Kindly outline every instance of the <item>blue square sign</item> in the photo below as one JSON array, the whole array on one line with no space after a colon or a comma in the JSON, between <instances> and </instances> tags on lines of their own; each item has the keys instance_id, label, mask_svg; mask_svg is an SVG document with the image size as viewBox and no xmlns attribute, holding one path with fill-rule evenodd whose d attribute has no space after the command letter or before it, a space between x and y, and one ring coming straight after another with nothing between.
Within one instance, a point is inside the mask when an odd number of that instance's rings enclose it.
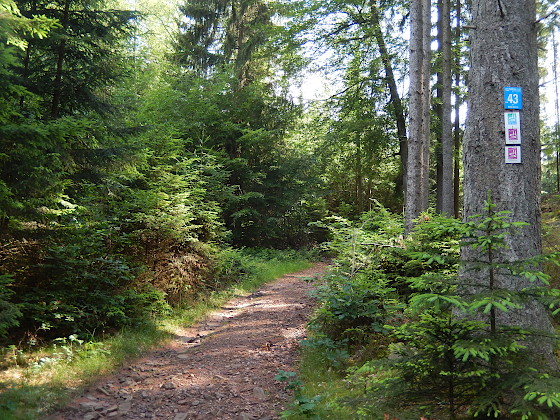
<instances>
[{"instance_id":1,"label":"blue square sign","mask_svg":"<svg viewBox=\"0 0 560 420\"><path fill-rule=\"evenodd\" d=\"M522 110L522 87L504 87L504 109L513 109Z\"/></svg>"}]
</instances>

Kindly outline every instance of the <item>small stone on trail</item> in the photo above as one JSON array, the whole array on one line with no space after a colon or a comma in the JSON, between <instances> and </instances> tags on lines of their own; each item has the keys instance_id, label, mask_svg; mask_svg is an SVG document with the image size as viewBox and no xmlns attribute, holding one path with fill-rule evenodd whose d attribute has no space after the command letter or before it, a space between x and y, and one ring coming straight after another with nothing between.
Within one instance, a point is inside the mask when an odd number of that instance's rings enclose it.
<instances>
[{"instance_id":1,"label":"small stone on trail","mask_svg":"<svg viewBox=\"0 0 560 420\"><path fill-rule=\"evenodd\" d=\"M114 412L118 410L118 406L116 405L114 405L109 407L104 411L107 413Z\"/></svg>"},{"instance_id":2,"label":"small stone on trail","mask_svg":"<svg viewBox=\"0 0 560 420\"><path fill-rule=\"evenodd\" d=\"M262 401L266 400L267 398L267 397L264 390L263 389L259 387L255 387L253 390L253 394L256 399Z\"/></svg>"},{"instance_id":3,"label":"small stone on trail","mask_svg":"<svg viewBox=\"0 0 560 420\"><path fill-rule=\"evenodd\" d=\"M104 408L104 404L100 402L94 401L87 401L89 402L84 402L80 403L80 406L85 409L88 409L98 411L102 410Z\"/></svg>"},{"instance_id":4,"label":"small stone on trail","mask_svg":"<svg viewBox=\"0 0 560 420\"><path fill-rule=\"evenodd\" d=\"M188 354L178 354L177 357L179 359L189 359L191 356ZM193 344L192 347L200 345L201 344Z\"/></svg>"},{"instance_id":5,"label":"small stone on trail","mask_svg":"<svg viewBox=\"0 0 560 420\"><path fill-rule=\"evenodd\" d=\"M166 382L162 385L162 389L163 388L167 390L171 390L176 389L176 385L172 382L168 381L170 382Z\"/></svg>"},{"instance_id":6,"label":"small stone on trail","mask_svg":"<svg viewBox=\"0 0 560 420\"><path fill-rule=\"evenodd\" d=\"M188 418L188 414L186 413L177 413L173 419L174 420L187 420Z\"/></svg>"},{"instance_id":7,"label":"small stone on trail","mask_svg":"<svg viewBox=\"0 0 560 420\"><path fill-rule=\"evenodd\" d=\"M123 415L123 414L127 414L132 408L132 402L130 401L126 401L125 403L119 404L117 413Z\"/></svg>"},{"instance_id":8,"label":"small stone on trail","mask_svg":"<svg viewBox=\"0 0 560 420\"><path fill-rule=\"evenodd\" d=\"M107 396L110 396L113 395L102 386L100 386L96 389L100 392Z\"/></svg>"}]
</instances>

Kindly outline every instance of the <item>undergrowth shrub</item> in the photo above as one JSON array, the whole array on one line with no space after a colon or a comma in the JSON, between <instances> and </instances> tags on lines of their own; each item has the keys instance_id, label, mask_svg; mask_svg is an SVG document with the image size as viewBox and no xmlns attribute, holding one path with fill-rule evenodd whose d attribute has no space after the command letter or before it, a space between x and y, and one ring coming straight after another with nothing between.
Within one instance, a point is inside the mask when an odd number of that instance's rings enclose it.
<instances>
[{"instance_id":1,"label":"undergrowth shrub","mask_svg":"<svg viewBox=\"0 0 560 420\"><path fill-rule=\"evenodd\" d=\"M225 248L219 252L215 259L213 270L213 276L217 282L224 284L230 284L239 282L244 278L254 273L257 269L256 260L242 250L231 248Z\"/></svg>"},{"instance_id":2,"label":"undergrowth shrub","mask_svg":"<svg viewBox=\"0 0 560 420\"><path fill-rule=\"evenodd\" d=\"M104 233L78 228L68 230L43 251L38 263L27 276L20 278L13 286L25 316L21 321L20 330L26 331L30 344L36 344L36 340L64 337L74 334L91 335L134 324L155 311L165 311L165 301L162 293L147 285L134 284L141 268L130 263L123 255L107 253Z\"/></svg>"},{"instance_id":3,"label":"undergrowth shrub","mask_svg":"<svg viewBox=\"0 0 560 420\"><path fill-rule=\"evenodd\" d=\"M322 246L335 253L335 269L316 290L316 296L321 303L310 325L315 337L323 336L335 342L344 340L344 344L364 346L371 341L389 343L383 337L387 332L385 325L397 322L408 299L412 293L411 280L428 271L446 273L456 272L459 249L458 232L452 228L450 220L434 214L424 214L421 219L447 228L434 231L420 222L411 238L402 239L402 219L379 206L376 210L364 213L358 221L352 221L339 217L331 218L328 227L332 238ZM442 255L454 258L433 257L435 248L442 250Z\"/></svg>"},{"instance_id":4,"label":"undergrowth shrub","mask_svg":"<svg viewBox=\"0 0 560 420\"><path fill-rule=\"evenodd\" d=\"M523 224L508 221L508 212L497 212L489 197L485 214L474 218L467 223L428 214L422 216L410 238L403 240L376 236L374 241L363 239L373 237L373 232L349 232L359 228L346 221L341 230L343 240L330 241L343 250L338 268L353 274L342 281L340 270L336 276L338 284L327 281L318 294L321 305L312 323L313 334L323 346L326 359L336 349L348 350L346 355L338 353L337 363L330 365L347 372L346 383L356 389L358 395L338 402L354 409L355 418L381 418L386 415L409 419L425 416L450 419L485 418L556 419L560 412L560 378L551 360L541 360L534 343L559 338L550 332L498 324L496 320L499 314L522 309L526 303L543 305L555 313L560 312L560 291L549 287L549 277L540 271L542 261L558 264L557 255L498 264L490 256L505 246L504 237L515 233ZM518 291L497 288L491 281L472 292L461 295L457 279L460 245L477 248L482 256L476 270L521 276L530 280L532 285ZM364 292L363 288L376 291L378 296L389 294L397 303L378 320L372 315L381 314L384 305ZM350 347L348 333L373 327L380 331L377 335L371 334L358 346ZM373 342L385 350L368 353L366 357L359 354ZM353 271L356 261L361 261L361 267ZM341 226L339 222L332 230L335 234Z\"/></svg>"},{"instance_id":5,"label":"undergrowth shrub","mask_svg":"<svg viewBox=\"0 0 560 420\"><path fill-rule=\"evenodd\" d=\"M9 329L20 325L18 320L22 315L19 304L13 303L12 298L14 292L11 288L13 281L13 277L9 275L0 275L0 337L5 337L7 334Z\"/></svg>"},{"instance_id":6,"label":"undergrowth shrub","mask_svg":"<svg viewBox=\"0 0 560 420\"><path fill-rule=\"evenodd\" d=\"M388 286L387 282L382 276L374 277L374 272L361 275L356 275L352 278L340 275L331 275L327 277L324 284L317 287L314 295L321 303L310 323L310 329L318 335L322 334L331 340L338 341L342 340L351 345L363 345L371 334L382 333L386 331L385 325L393 318L397 317L397 311L402 307L398 303L396 296L395 289Z\"/></svg>"},{"instance_id":7,"label":"undergrowth shrub","mask_svg":"<svg viewBox=\"0 0 560 420\"><path fill-rule=\"evenodd\" d=\"M402 307L398 301L398 294L391 281L382 270L376 269L381 261L379 254L395 247L403 240L399 236L402 231L400 217L393 215L379 205L376 210L366 213L357 221L351 221L338 216L327 219L328 224L323 224L330 232L330 241L322 245L327 252L335 255L333 272L317 287L314 293L320 304L309 325L312 334L310 338L304 342L304 346L320 348L323 352L327 363L335 367L340 368L348 363L348 358L356 351L360 352L360 358L366 355L383 353L387 343L382 338L386 333L385 325L396 320Z\"/></svg>"}]
</instances>

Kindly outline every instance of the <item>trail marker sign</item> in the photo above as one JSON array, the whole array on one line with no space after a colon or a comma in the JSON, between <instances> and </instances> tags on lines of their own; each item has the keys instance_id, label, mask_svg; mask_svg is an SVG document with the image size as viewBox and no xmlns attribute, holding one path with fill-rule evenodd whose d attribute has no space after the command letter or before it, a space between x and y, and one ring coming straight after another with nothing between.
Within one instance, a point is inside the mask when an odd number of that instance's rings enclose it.
<instances>
[{"instance_id":1,"label":"trail marker sign","mask_svg":"<svg viewBox=\"0 0 560 420\"><path fill-rule=\"evenodd\" d=\"M505 149L505 163L508 164L521 163L521 146L506 146Z\"/></svg>"},{"instance_id":2,"label":"trail marker sign","mask_svg":"<svg viewBox=\"0 0 560 420\"><path fill-rule=\"evenodd\" d=\"M504 109L511 109L522 110L522 87L504 87Z\"/></svg>"},{"instance_id":3,"label":"trail marker sign","mask_svg":"<svg viewBox=\"0 0 560 420\"><path fill-rule=\"evenodd\" d=\"M504 112L505 132L505 140L506 144L521 144L521 132L520 113L516 111L511 112Z\"/></svg>"}]
</instances>

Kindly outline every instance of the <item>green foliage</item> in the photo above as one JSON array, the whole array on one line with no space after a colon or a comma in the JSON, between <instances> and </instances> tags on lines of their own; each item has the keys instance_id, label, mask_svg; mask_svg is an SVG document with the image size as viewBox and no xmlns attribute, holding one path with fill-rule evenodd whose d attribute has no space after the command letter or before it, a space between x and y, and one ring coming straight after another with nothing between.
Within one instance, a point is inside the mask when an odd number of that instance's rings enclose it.
<instances>
[{"instance_id":1,"label":"green foliage","mask_svg":"<svg viewBox=\"0 0 560 420\"><path fill-rule=\"evenodd\" d=\"M55 119L63 115L73 115L94 110L105 113L110 106L106 89L120 79L126 73L125 40L131 35L136 15L133 11L110 9L108 2L87 0L67 2L50 2L38 1L31 4L25 1L16 0L23 14L36 20L41 15L51 20L55 19L60 23L50 30L49 36L38 39L28 40L25 55L22 59L23 65L17 70L27 90L36 95L38 102L26 101L20 103L26 112L39 112L40 118L47 119Z\"/></svg>"},{"instance_id":2,"label":"green foliage","mask_svg":"<svg viewBox=\"0 0 560 420\"><path fill-rule=\"evenodd\" d=\"M43 15L27 18L22 15L15 1L11 0L2 0L0 3L0 38L9 45L13 45L21 49L25 48L27 44L23 38L26 33L36 38L43 39L48 35L50 29L58 26L56 19L50 19Z\"/></svg>"},{"instance_id":3,"label":"green foliage","mask_svg":"<svg viewBox=\"0 0 560 420\"><path fill-rule=\"evenodd\" d=\"M316 405L320 401L321 397L317 396L310 398L305 395L302 382L298 379L296 379L296 373L279 370L279 373L275 376L275 380L282 382L287 382L286 389L293 391L294 395L294 400L290 408L281 413L281 418L291 418L295 416L301 418L318 420L321 418L315 412Z\"/></svg>"},{"instance_id":4,"label":"green foliage","mask_svg":"<svg viewBox=\"0 0 560 420\"><path fill-rule=\"evenodd\" d=\"M292 127L298 108L275 92L268 84L255 82L241 89L233 89L235 78L228 67L222 72L217 72L207 79L190 75L175 74L173 79L164 80L148 96L145 109L138 115L139 123L150 122L155 127L143 135L150 148L161 148L162 141L170 148L161 150L161 154L171 154L205 156L207 160L214 159L214 169L205 172L205 190L221 211L221 217L230 233L230 240L237 246L288 248L308 245L313 239L308 223L324 216L326 206L318 196L320 181L309 162L312 157L285 141L288 130Z\"/></svg>"},{"instance_id":5,"label":"green foliage","mask_svg":"<svg viewBox=\"0 0 560 420\"><path fill-rule=\"evenodd\" d=\"M8 368L7 374L0 375L0 385L3 391L0 395L0 418L19 419L44 418L52 411L66 404L70 393L76 390L76 386L85 386L97 381L101 375L105 375L120 368L130 359L138 357L169 339L184 333L184 328L194 325L210 312L220 308L230 299L244 293L250 293L265 282L284 274L307 268L308 264L305 260L299 259L296 253L277 251L262 251L252 250L246 253L240 250L231 250L238 259L243 259L253 267L250 274L242 276L240 280L230 285L222 284L222 290L208 290L190 305L177 306L162 316L126 327L114 334L101 336L59 336L52 341L52 345L38 349L29 349L25 351L14 345L4 349L1 354L4 358L3 368ZM12 377L17 377L21 380L13 381Z\"/></svg>"},{"instance_id":6,"label":"green foliage","mask_svg":"<svg viewBox=\"0 0 560 420\"><path fill-rule=\"evenodd\" d=\"M0 218L14 218L21 220L34 220L42 222L54 219L64 207L64 193L70 182L69 175L75 171L75 163L71 151L81 143L90 141L90 131L94 125L91 120L83 119L66 118L47 123L28 119L20 120L16 123L3 124L0 128L0 142L4 153L1 157L3 164L0 171L0 205Z\"/></svg>"},{"instance_id":7,"label":"green foliage","mask_svg":"<svg viewBox=\"0 0 560 420\"><path fill-rule=\"evenodd\" d=\"M379 251L396 246L398 242L398 236L402 233L401 218L391 213L377 202L376 209L365 213L355 222L339 216L332 216L314 224L327 230L329 234L329 241L322 244L323 248L336 256L336 264L340 267L340 271L351 277L359 271L373 265Z\"/></svg>"},{"instance_id":8,"label":"green foliage","mask_svg":"<svg viewBox=\"0 0 560 420\"><path fill-rule=\"evenodd\" d=\"M387 334L386 324L396 321L403 307L398 298L397 290L383 271L375 268L384 254L397 245L397 240L393 239L402 229L398 218L379 205L376 210L366 213L356 223L340 217L333 217L326 220L329 224L322 222L317 225L329 229L330 241L323 245L331 253L336 253L336 269L330 276L326 276L323 283L318 285L314 293L320 304L309 325L313 336L305 342L306 347L320 348L328 364L338 368L347 363L348 356L357 350L367 348L359 358L384 353L387 342L382 337Z\"/></svg>"},{"instance_id":9,"label":"green foliage","mask_svg":"<svg viewBox=\"0 0 560 420\"><path fill-rule=\"evenodd\" d=\"M391 30L398 19L389 18L400 12L401 2L359 2L339 0L327 2L314 0L310 1L293 1L285 7L291 10L291 18L287 23L284 45L293 48L298 42L304 51L304 58L313 62L313 69L327 80L326 93L333 95L325 101L318 101L310 106L314 118L307 129L316 149L317 162L328 183L327 198L331 209L345 217L355 217L371 208L373 199L382 200L384 206L397 210L401 205L402 179L400 179L399 136L406 135L397 129L397 118L404 122L404 116L394 79L405 72L402 60L405 42L399 35L400 31ZM381 26L375 22L380 20L379 16L386 16ZM334 75L338 83L330 83L330 77ZM306 46L313 39L313 50Z\"/></svg>"},{"instance_id":10,"label":"green foliage","mask_svg":"<svg viewBox=\"0 0 560 420\"><path fill-rule=\"evenodd\" d=\"M389 319L394 317L400 306L397 301L395 289L388 286L382 277L375 277L371 275L358 275L353 278L332 275L326 278L326 283L318 287L315 296L320 300L321 304L317 311L311 324L318 329L328 337L334 340L346 339L352 342L364 340L369 334L385 332L385 325Z\"/></svg>"},{"instance_id":11,"label":"green foliage","mask_svg":"<svg viewBox=\"0 0 560 420\"><path fill-rule=\"evenodd\" d=\"M31 333L32 340L45 336L53 338L75 334L90 335L136 323L145 316L166 310L164 295L148 285L142 286L134 286L133 281L139 272L137 268L128 263L123 256L107 254L104 242L106 238L103 232L93 232L87 229L75 229L68 232L46 250L39 263L33 270L33 275L20 279L14 287L26 315L19 328Z\"/></svg>"},{"instance_id":12,"label":"green foliage","mask_svg":"<svg viewBox=\"0 0 560 420\"><path fill-rule=\"evenodd\" d=\"M4 337L9 329L19 325L18 319L23 315L20 309L20 305L13 303L11 299L15 292L11 288L13 281L13 277L9 275L0 275L0 337Z\"/></svg>"},{"instance_id":13,"label":"green foliage","mask_svg":"<svg viewBox=\"0 0 560 420\"><path fill-rule=\"evenodd\" d=\"M374 374L370 383L373 399L383 395L379 403L388 403L387 409L403 410L418 414L444 415L451 419L468 417L493 418L515 414L523 418L550 419L557 410L557 393L551 391L560 384L560 377L545 373L547 380L540 383L544 371L535 367L543 365L532 344L536 337L551 337L548 331L531 331L497 323L498 313L508 313L541 299L540 291L555 302L558 294L554 290L546 291L538 284L546 284L546 278L540 273L534 260L497 264L492 257L493 253L504 247L504 238L523 224L507 222L508 213L495 211L495 207L489 198L486 207L487 214L476 217L459 228L467 244L487 256L476 263L477 269L485 268L488 272L487 283L480 286L477 292L462 295L453 276L435 276L431 273L412 281L413 288L419 291L410 300L409 313L412 321L393 328L393 335L401 344L395 347L393 358L372 363ZM499 288L492 282L493 274L498 270L524 276L535 281L535 287L528 287L519 292ZM542 395L532 387L542 387ZM383 376L378 374L382 370L390 374ZM444 282L448 283L447 287L441 287Z\"/></svg>"},{"instance_id":14,"label":"green foliage","mask_svg":"<svg viewBox=\"0 0 560 420\"><path fill-rule=\"evenodd\" d=\"M320 350L324 365L339 369L350 366L346 379L355 392L350 398L334 402L353 411L353 418L379 418L388 413L399 418L433 417L454 419L479 418L496 418L553 419L558 411L558 390L560 379L556 373L547 371L548 361L535 352L535 342L559 338L549 332L500 324L501 316L529 305L544 305L552 313L558 309L559 290L549 287L549 277L540 271L540 263L557 264L558 255L538 256L521 261L499 262L497 255L504 247L506 235L514 235L524 224L509 221L509 213L497 211L489 198L485 214L472 218L466 223L427 213L421 216L409 239L403 240L379 231L375 224L354 223L338 218L329 227L332 236L328 246L337 253L337 274L319 288L320 307L312 323L311 347ZM459 246L470 246L479 252L477 260L468 262L467 270L486 270L486 283L458 284ZM517 291L510 290L491 282L491 277L506 274L529 280L529 286Z\"/></svg>"}]
</instances>

